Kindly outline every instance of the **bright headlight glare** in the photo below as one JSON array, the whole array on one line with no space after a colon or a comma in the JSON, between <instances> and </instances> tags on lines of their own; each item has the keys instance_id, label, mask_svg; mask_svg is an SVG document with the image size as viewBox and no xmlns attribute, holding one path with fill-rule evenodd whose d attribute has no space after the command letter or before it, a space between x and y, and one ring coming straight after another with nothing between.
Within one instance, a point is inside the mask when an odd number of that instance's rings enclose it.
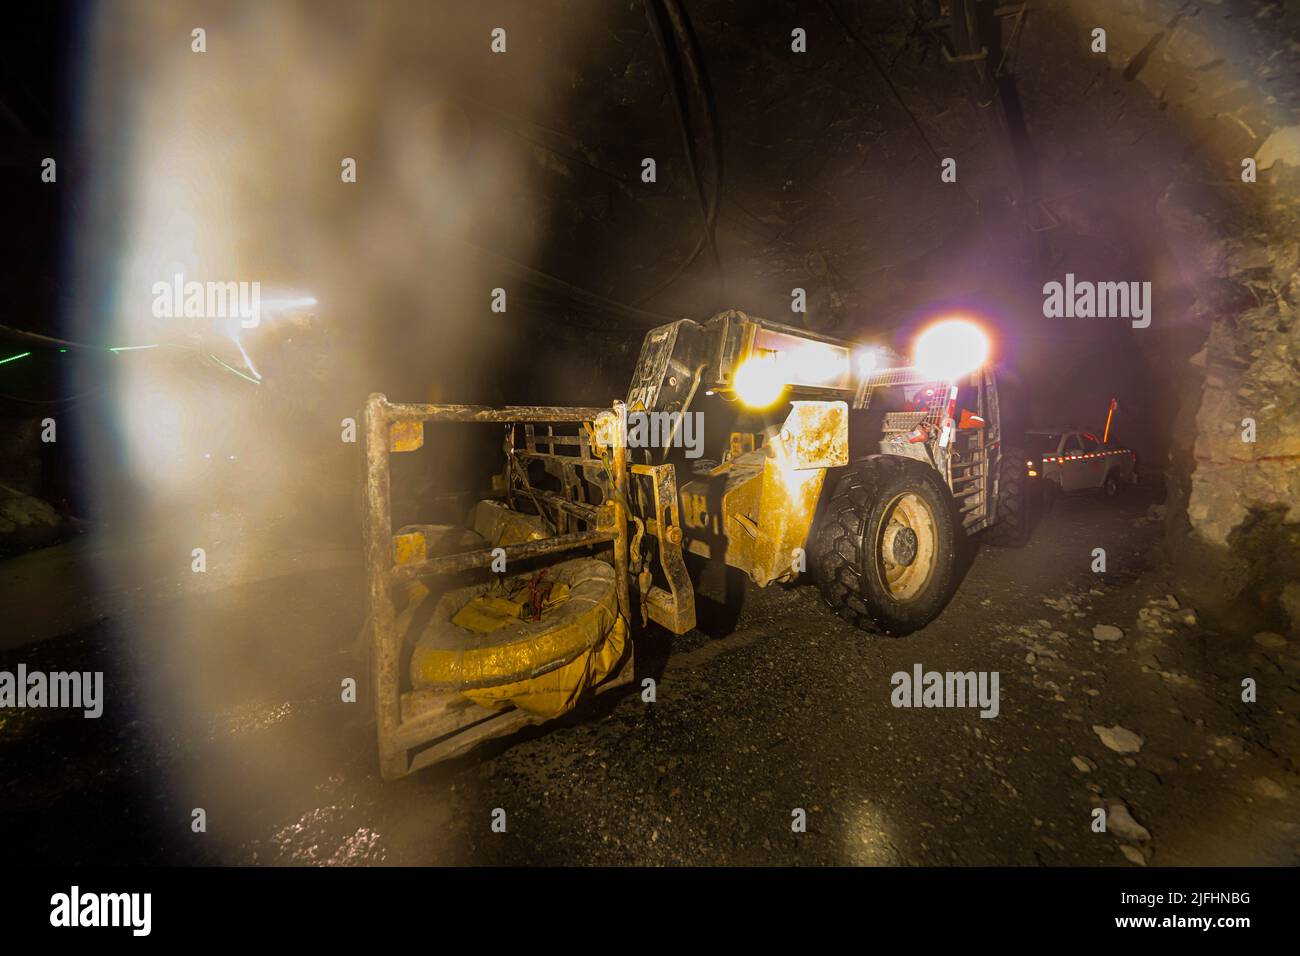
<instances>
[{"instance_id":1,"label":"bright headlight glare","mask_svg":"<svg viewBox=\"0 0 1300 956\"><path fill-rule=\"evenodd\" d=\"M851 387L852 382L850 350L841 345L821 341L796 334L765 327L757 330L753 344L753 355L774 359L780 369L785 385L843 389Z\"/></svg>"},{"instance_id":2,"label":"bright headlight glare","mask_svg":"<svg viewBox=\"0 0 1300 956\"><path fill-rule=\"evenodd\" d=\"M736 395L745 405L758 409L765 408L773 404L780 398L786 387L784 374L774 354L770 353L759 353L746 360L737 368L733 378L733 387Z\"/></svg>"},{"instance_id":3,"label":"bright headlight glare","mask_svg":"<svg viewBox=\"0 0 1300 956\"><path fill-rule=\"evenodd\" d=\"M954 319L940 322L926 329L917 339L914 350L914 364L926 377L935 381L953 381L983 366L988 359L990 348L988 337L973 321Z\"/></svg>"},{"instance_id":4,"label":"bright headlight glare","mask_svg":"<svg viewBox=\"0 0 1300 956\"><path fill-rule=\"evenodd\" d=\"M860 349L855 356L857 369L857 373L860 378L865 378L873 372L877 370L880 358L876 350L867 348L868 349Z\"/></svg>"},{"instance_id":5,"label":"bright headlight glare","mask_svg":"<svg viewBox=\"0 0 1300 956\"><path fill-rule=\"evenodd\" d=\"M848 354L845 349L810 340L787 352L779 353L778 364L784 364L789 382L808 385L829 386L840 383L848 370Z\"/></svg>"}]
</instances>

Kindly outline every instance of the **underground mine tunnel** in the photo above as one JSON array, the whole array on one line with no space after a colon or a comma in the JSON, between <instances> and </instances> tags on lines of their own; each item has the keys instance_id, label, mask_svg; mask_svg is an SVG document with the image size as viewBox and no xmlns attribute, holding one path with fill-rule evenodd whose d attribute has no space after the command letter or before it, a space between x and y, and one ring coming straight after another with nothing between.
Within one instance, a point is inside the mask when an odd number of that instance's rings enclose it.
<instances>
[{"instance_id":1,"label":"underground mine tunnel","mask_svg":"<svg viewBox=\"0 0 1300 956\"><path fill-rule=\"evenodd\" d=\"M61 865L467 865L1294 866L1300 853L1300 517L1300 7L1275 0L1007 3L990 0L622 0L606 3L123 3L48 3L19 15L1 37L5 294L0 326L0 837L11 854Z\"/></svg>"}]
</instances>

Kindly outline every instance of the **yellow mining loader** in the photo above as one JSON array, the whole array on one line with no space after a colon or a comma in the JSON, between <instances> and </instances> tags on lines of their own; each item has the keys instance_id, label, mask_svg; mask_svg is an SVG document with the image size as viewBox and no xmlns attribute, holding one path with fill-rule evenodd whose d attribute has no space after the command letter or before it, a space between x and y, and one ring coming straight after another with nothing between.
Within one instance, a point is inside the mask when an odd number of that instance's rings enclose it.
<instances>
[{"instance_id":1,"label":"yellow mining loader","mask_svg":"<svg viewBox=\"0 0 1300 956\"><path fill-rule=\"evenodd\" d=\"M688 564L714 563L740 570L760 587L810 574L833 610L863 630L900 636L922 627L941 612L955 588L958 542L982 530L998 544L1024 543L1026 456L1003 446L996 385L985 332L965 318L937 322L920 335L907 361L885 347L837 340L731 310L700 323L685 319L647 332L626 398L607 407L481 406L391 403L383 394L370 395L366 410L365 532L371 609L371 653L381 773L391 779L464 752L481 741L560 716L586 697L633 681L633 632L683 634L696 625L696 597ZM390 457L422 448L426 422L491 425L500 431L505 464L458 524L391 525Z\"/></svg>"}]
</instances>

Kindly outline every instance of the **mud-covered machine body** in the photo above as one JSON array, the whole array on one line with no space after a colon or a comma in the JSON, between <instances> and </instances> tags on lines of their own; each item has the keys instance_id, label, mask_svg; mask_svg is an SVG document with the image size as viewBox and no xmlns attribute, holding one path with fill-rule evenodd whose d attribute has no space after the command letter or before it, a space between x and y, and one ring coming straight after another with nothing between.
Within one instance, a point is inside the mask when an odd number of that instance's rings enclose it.
<instances>
[{"instance_id":1,"label":"mud-covered machine body","mask_svg":"<svg viewBox=\"0 0 1300 956\"><path fill-rule=\"evenodd\" d=\"M901 635L923 626L943 610L955 586L955 560L960 541L982 530L1012 545L1023 539L1024 454L1003 448L995 375L969 328L933 329L940 339L907 363L885 347L840 341L729 310L702 324L685 319L647 332L626 399L604 407L401 405L372 394L366 408L366 544L371 612L370 652L382 774L390 778L459 754L483 740L559 716L587 696L630 683L634 673L632 630L657 626L680 635L696 625L696 596L689 564L724 564L763 587L811 573L828 603L845 619L868 631ZM500 428L504 463L461 525L392 525L390 457L422 447L427 423L475 423Z\"/></svg>"}]
</instances>

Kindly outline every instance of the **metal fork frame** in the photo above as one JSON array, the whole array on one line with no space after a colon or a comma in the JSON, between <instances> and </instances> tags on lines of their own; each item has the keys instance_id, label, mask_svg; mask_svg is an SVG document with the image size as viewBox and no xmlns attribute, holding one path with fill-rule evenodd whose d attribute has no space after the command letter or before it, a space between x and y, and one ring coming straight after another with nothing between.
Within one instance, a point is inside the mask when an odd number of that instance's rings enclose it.
<instances>
[{"instance_id":1,"label":"metal fork frame","mask_svg":"<svg viewBox=\"0 0 1300 956\"><path fill-rule=\"evenodd\" d=\"M381 776L389 780L459 754L483 740L509 733L537 719L519 710L496 711L476 705L458 693L427 690L401 691L401 635L397 633L393 587L405 582L487 567L504 551L508 562L608 543L612 548L618 606L626 620L631 621L628 567L627 462L625 439L618 429L612 437L610 471L614 490L599 507L567 499L572 487L566 481L564 496L542 492L565 515L588 528L507 547L400 562L395 552L391 501L390 456L422 447L424 422L527 424L589 423L609 409L586 407L528 406L493 407L460 405L390 403L382 393L369 395L365 413L365 556L368 572L374 700ZM631 646L621 670L601 684L597 692L630 682L634 670ZM598 462L595 458L555 455L553 443L549 458L566 470ZM537 454L534 448L520 449L521 455Z\"/></svg>"}]
</instances>

